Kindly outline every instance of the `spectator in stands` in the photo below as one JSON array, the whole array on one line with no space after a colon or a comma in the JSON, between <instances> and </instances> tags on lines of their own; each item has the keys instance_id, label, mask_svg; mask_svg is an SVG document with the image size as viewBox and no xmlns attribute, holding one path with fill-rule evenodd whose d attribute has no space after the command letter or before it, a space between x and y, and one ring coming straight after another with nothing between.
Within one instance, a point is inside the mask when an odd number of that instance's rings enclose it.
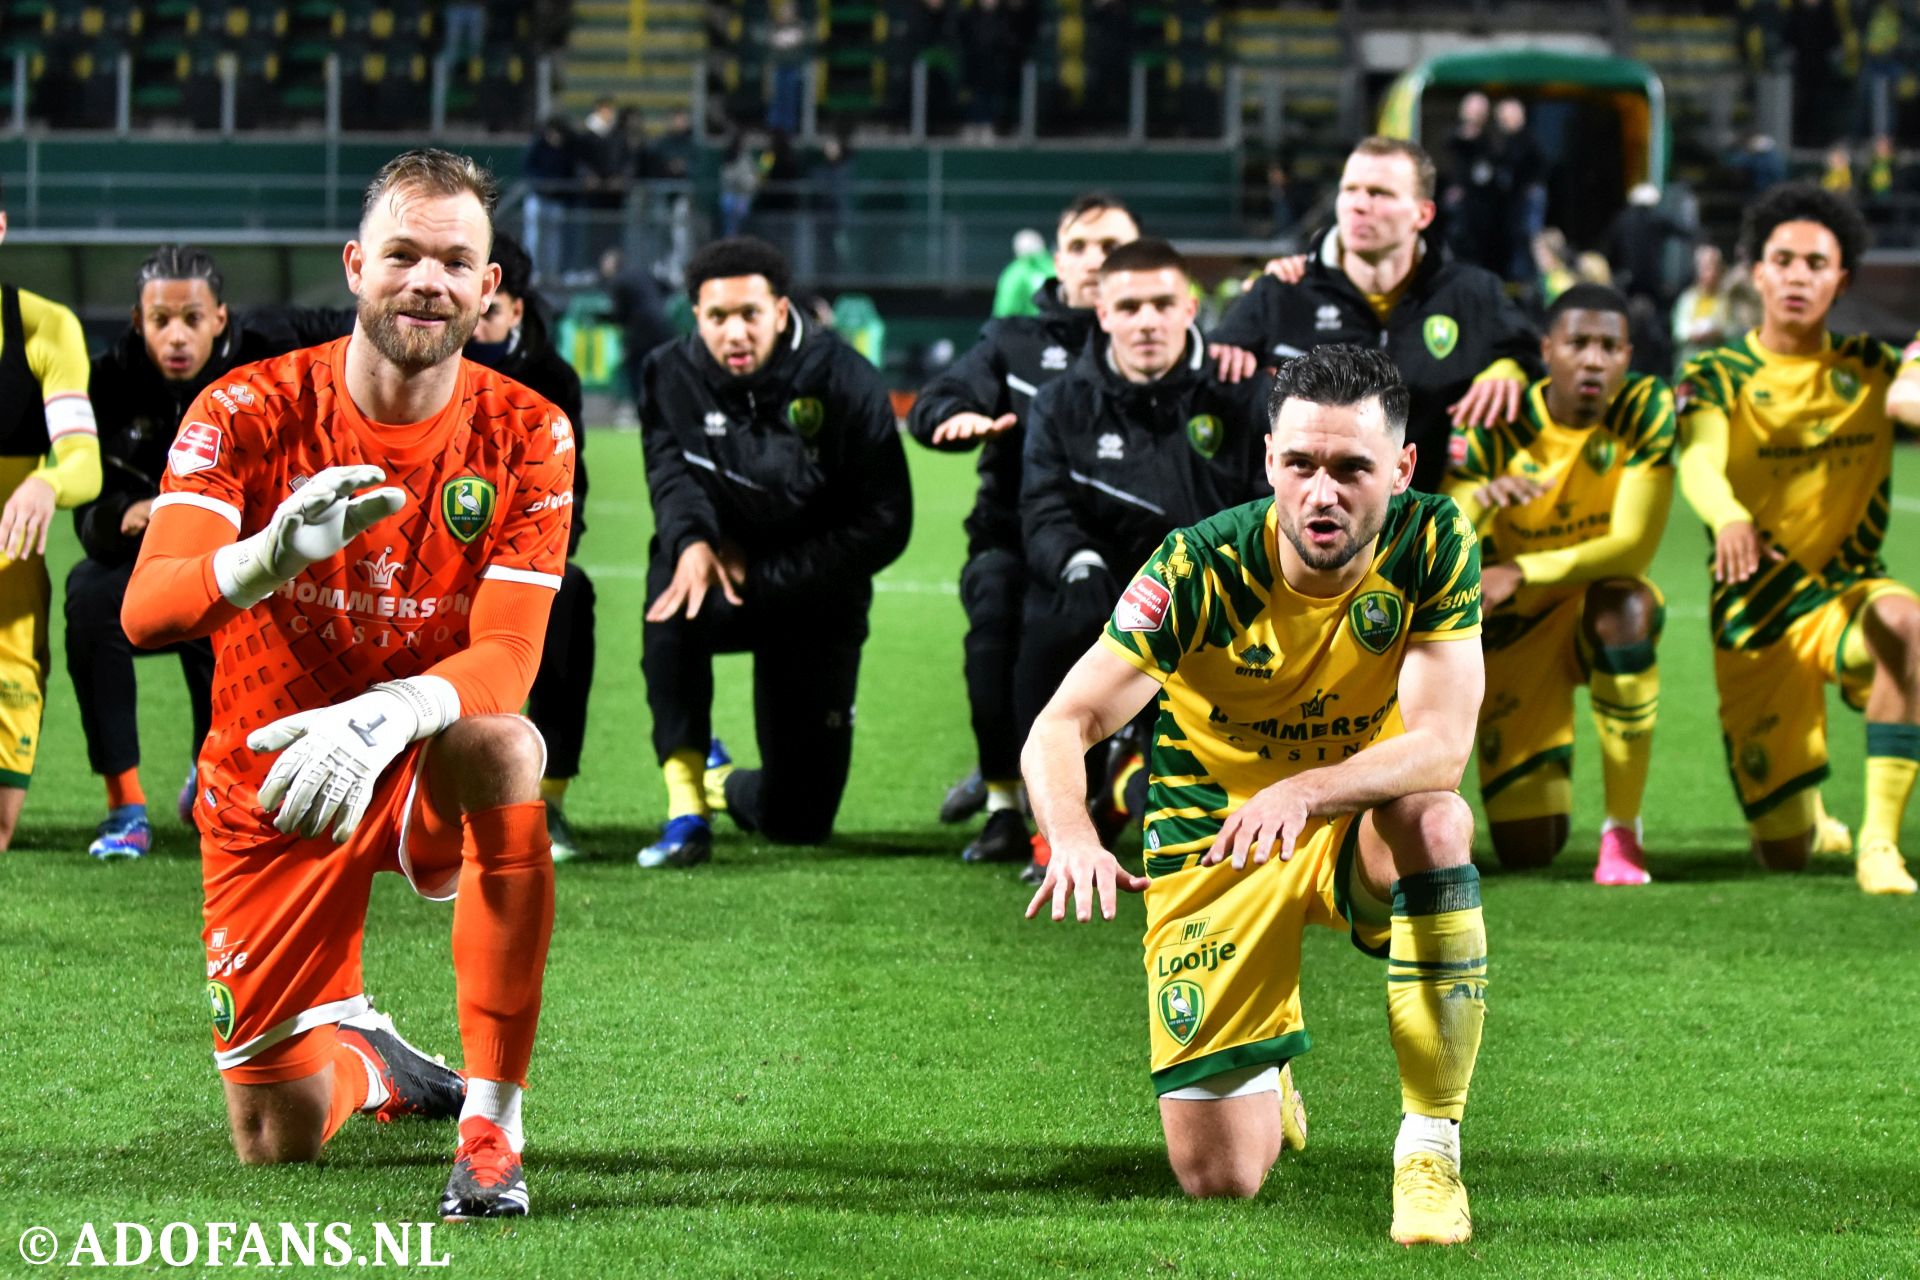
<instances>
[{"instance_id":1,"label":"spectator in stands","mask_svg":"<svg viewBox=\"0 0 1920 1280\"><path fill-rule=\"evenodd\" d=\"M762 182L755 206L755 222L766 222L759 233L792 257L796 246L797 216L804 204L802 186L805 176L789 136L776 129L769 136L767 149L761 154L759 161Z\"/></svg>"},{"instance_id":2,"label":"spectator in stands","mask_svg":"<svg viewBox=\"0 0 1920 1280\"><path fill-rule=\"evenodd\" d=\"M1691 239L1690 232L1660 209L1661 193L1653 184L1642 182L1630 189L1627 207L1616 216L1607 238L1607 257L1616 286L1630 297L1646 296L1664 316L1672 296L1665 278L1665 259L1670 242Z\"/></svg>"},{"instance_id":3,"label":"spectator in stands","mask_svg":"<svg viewBox=\"0 0 1920 1280\"><path fill-rule=\"evenodd\" d=\"M622 250L610 247L599 259L600 284L608 299L608 310L600 319L621 328L623 348L622 364L637 411L640 370L646 356L659 346L673 339L676 334L667 318L660 288L649 272L639 265L629 265Z\"/></svg>"},{"instance_id":4,"label":"spectator in stands","mask_svg":"<svg viewBox=\"0 0 1920 1280\"><path fill-rule=\"evenodd\" d=\"M910 0L904 22L900 24L900 41L891 71L890 101L896 121L905 122L911 117L913 66L923 60L926 65L927 125L938 133L956 96L952 73L957 43L957 28L954 9L946 0Z\"/></svg>"},{"instance_id":5,"label":"spectator in stands","mask_svg":"<svg viewBox=\"0 0 1920 1280\"><path fill-rule=\"evenodd\" d=\"M1902 13L1910 0L1877 0L1868 7L1861 42L1861 72L1857 86L1852 128L1856 136L1881 133L1891 128L1897 107L1896 97L1905 66L1913 54L1906 46L1912 38L1907 31L1910 15Z\"/></svg>"},{"instance_id":6,"label":"spectator in stands","mask_svg":"<svg viewBox=\"0 0 1920 1280\"><path fill-rule=\"evenodd\" d=\"M1825 158L1825 167L1820 180L1820 186L1825 190L1841 196L1852 196L1854 184L1849 147L1843 143L1838 143L1828 149Z\"/></svg>"},{"instance_id":7,"label":"spectator in stands","mask_svg":"<svg viewBox=\"0 0 1920 1280\"><path fill-rule=\"evenodd\" d=\"M534 266L535 278L545 281L558 280L568 258L565 244L577 179L577 157L570 123L562 116L549 117L531 143L523 163L523 175L530 189L524 203L523 237Z\"/></svg>"},{"instance_id":8,"label":"spectator in stands","mask_svg":"<svg viewBox=\"0 0 1920 1280\"><path fill-rule=\"evenodd\" d=\"M693 134L690 114L684 110L677 110L671 115L668 128L647 150L644 155L645 177L683 183L689 179L692 160L699 144Z\"/></svg>"},{"instance_id":9,"label":"spectator in stands","mask_svg":"<svg viewBox=\"0 0 1920 1280\"><path fill-rule=\"evenodd\" d=\"M1857 48L1857 37L1837 0L1793 0L1784 18L1784 45L1791 53L1794 139L1801 143L1817 143L1831 136L1835 119L1835 104L1851 102L1849 89L1851 51Z\"/></svg>"},{"instance_id":10,"label":"spectator in stands","mask_svg":"<svg viewBox=\"0 0 1920 1280\"><path fill-rule=\"evenodd\" d=\"M1545 224L1547 164L1545 153L1528 129L1525 107L1518 98L1504 98L1496 108L1496 137L1505 186L1505 202L1508 216L1507 239L1509 250L1507 261L1498 268L1508 281L1525 284L1534 277L1531 246Z\"/></svg>"},{"instance_id":11,"label":"spectator in stands","mask_svg":"<svg viewBox=\"0 0 1920 1280\"><path fill-rule=\"evenodd\" d=\"M1881 134L1874 137L1872 155L1865 177L1865 193L1870 209L1887 205L1907 188L1904 173L1900 170L1892 136Z\"/></svg>"},{"instance_id":12,"label":"spectator in stands","mask_svg":"<svg viewBox=\"0 0 1920 1280\"><path fill-rule=\"evenodd\" d=\"M617 104L610 97L599 98L583 122L583 128L577 137L580 178L586 191L581 203L586 225L584 229L587 249L594 256L620 237L619 216L624 205L632 167L625 133L621 128Z\"/></svg>"},{"instance_id":13,"label":"spectator in stands","mask_svg":"<svg viewBox=\"0 0 1920 1280\"><path fill-rule=\"evenodd\" d=\"M1721 250L1711 242L1696 245L1694 255L1695 273L1692 283L1680 296L1672 312L1672 333L1675 352L1674 368L1681 366L1705 349L1718 346L1740 335L1742 330L1735 328L1733 300Z\"/></svg>"},{"instance_id":14,"label":"spectator in stands","mask_svg":"<svg viewBox=\"0 0 1920 1280\"><path fill-rule=\"evenodd\" d=\"M967 136L976 142L991 142L996 132L1012 132L1019 104L1021 70L1029 51L1021 45L1018 21L1001 0L978 0L960 17L962 66L968 92Z\"/></svg>"},{"instance_id":15,"label":"spectator in stands","mask_svg":"<svg viewBox=\"0 0 1920 1280\"><path fill-rule=\"evenodd\" d=\"M1446 144L1449 164L1448 182L1442 201L1447 217L1445 228L1447 241L1456 259L1499 273L1505 269L1504 232L1506 216L1496 164L1495 143L1490 127L1490 102L1485 94L1471 91L1461 99L1455 127Z\"/></svg>"},{"instance_id":16,"label":"spectator in stands","mask_svg":"<svg viewBox=\"0 0 1920 1280\"><path fill-rule=\"evenodd\" d=\"M1557 227L1545 227L1533 240L1534 265L1539 279L1540 304L1543 308L1551 307L1556 298L1577 281L1570 259L1571 251L1563 232Z\"/></svg>"},{"instance_id":17,"label":"spectator in stands","mask_svg":"<svg viewBox=\"0 0 1920 1280\"><path fill-rule=\"evenodd\" d=\"M1095 132L1124 132L1130 120L1131 75L1134 52L1133 16L1125 0L1092 0L1084 15L1084 100L1088 126Z\"/></svg>"},{"instance_id":18,"label":"spectator in stands","mask_svg":"<svg viewBox=\"0 0 1920 1280\"><path fill-rule=\"evenodd\" d=\"M455 0L445 5L443 13L444 41L442 55L449 63L458 63L467 58L478 56L484 48L487 28L487 5L470 0Z\"/></svg>"},{"instance_id":19,"label":"spectator in stands","mask_svg":"<svg viewBox=\"0 0 1920 1280\"><path fill-rule=\"evenodd\" d=\"M823 141L821 159L812 174L824 260L836 273L846 268L854 262L849 239L849 230L854 210L855 167L853 154L846 131L840 131L830 135Z\"/></svg>"},{"instance_id":20,"label":"spectator in stands","mask_svg":"<svg viewBox=\"0 0 1920 1280\"><path fill-rule=\"evenodd\" d=\"M754 154L747 148L743 134L735 134L728 144L719 175L719 201L721 238L731 238L739 234L751 212L760 181L760 169Z\"/></svg>"},{"instance_id":21,"label":"spectator in stands","mask_svg":"<svg viewBox=\"0 0 1920 1280\"><path fill-rule=\"evenodd\" d=\"M1774 138L1767 134L1757 131L1748 135L1741 148L1727 159L1727 167L1745 176L1745 194L1756 196L1786 180L1786 163Z\"/></svg>"},{"instance_id":22,"label":"spectator in stands","mask_svg":"<svg viewBox=\"0 0 1920 1280\"><path fill-rule=\"evenodd\" d=\"M1297 245L1299 238L1300 201L1285 162L1276 157L1266 165L1266 191L1270 219L1269 238L1282 243L1283 250L1290 251Z\"/></svg>"},{"instance_id":23,"label":"spectator in stands","mask_svg":"<svg viewBox=\"0 0 1920 1280\"><path fill-rule=\"evenodd\" d=\"M810 54L809 31L793 0L780 0L773 8L766 36L767 55L772 80L765 120L768 129L792 135L799 132L802 118L806 63Z\"/></svg>"}]
</instances>

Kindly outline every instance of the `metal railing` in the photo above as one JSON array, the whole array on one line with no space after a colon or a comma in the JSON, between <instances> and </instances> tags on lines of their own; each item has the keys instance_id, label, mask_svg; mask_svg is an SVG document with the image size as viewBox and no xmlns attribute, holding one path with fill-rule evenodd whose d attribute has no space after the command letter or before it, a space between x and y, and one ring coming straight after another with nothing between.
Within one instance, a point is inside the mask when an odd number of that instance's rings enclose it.
<instances>
[{"instance_id":1,"label":"metal railing","mask_svg":"<svg viewBox=\"0 0 1920 1280\"><path fill-rule=\"evenodd\" d=\"M1018 114L1010 131L1000 139L1030 145L1041 137L1072 137L1077 141L1117 140L1137 146L1150 142L1151 102L1148 61L1136 60L1130 65L1125 118L1107 131L1053 130L1042 128L1040 67L1031 60L1021 65ZM939 136L933 127L932 59L922 56L910 65L904 117L894 117L905 127L893 128L887 118L864 123L863 132L900 133L917 145ZM1223 141L1233 146L1239 143L1247 71L1238 65L1222 58L1222 82L1217 133L1190 136L1209 143ZM693 66L689 114L698 137L713 137L719 133L720 114L716 109L711 84L712 60L700 59ZM810 59L804 68L798 141L811 145L822 137L818 103L823 95L818 62ZM733 121L734 128L758 128L759 121ZM1281 73L1263 73L1278 79Z\"/></svg>"},{"instance_id":2,"label":"metal railing","mask_svg":"<svg viewBox=\"0 0 1920 1280\"><path fill-rule=\"evenodd\" d=\"M215 74L219 84L218 131L223 137L239 134L240 63L237 55L222 53L215 60ZM445 55L432 60L426 126L435 137L446 133L452 89L452 66ZM123 50L115 60L114 133L125 136L135 131L133 55ZM322 84L324 96L322 117L327 134L338 135L342 130L344 96L347 90L340 57L332 53L324 60ZM530 129L553 113L555 75L554 56L546 53L534 60L531 108L525 125ZM23 52L13 55L11 129L16 135L29 130L31 86L29 55Z\"/></svg>"}]
</instances>

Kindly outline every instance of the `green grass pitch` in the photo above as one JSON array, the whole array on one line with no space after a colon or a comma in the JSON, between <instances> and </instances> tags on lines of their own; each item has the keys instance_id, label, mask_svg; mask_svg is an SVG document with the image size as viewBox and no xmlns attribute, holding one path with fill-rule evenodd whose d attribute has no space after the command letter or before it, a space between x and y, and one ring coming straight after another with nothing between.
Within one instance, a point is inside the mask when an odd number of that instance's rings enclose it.
<instances>
[{"instance_id":1,"label":"green grass pitch","mask_svg":"<svg viewBox=\"0 0 1920 1280\"><path fill-rule=\"evenodd\" d=\"M918 509L913 546L882 578L863 673L854 771L832 846L781 850L727 832L710 867L642 874L631 856L656 827L664 795L648 747L637 647L648 508L635 436L594 433L592 523L581 557L598 582L600 651L588 753L568 806L597 859L562 868L542 1031L527 1108L533 1219L435 1232L451 1276L780 1275L1552 1275L1887 1276L1920 1274L1920 1010L1911 979L1920 903L1860 896L1844 860L1774 879L1751 867L1714 723L1699 526L1679 502L1655 573L1672 605L1662 657L1664 695L1646 823L1654 887L1599 891L1588 882L1599 815L1597 756L1583 718L1573 845L1548 874L1486 878L1492 968L1487 1031L1463 1138L1477 1233L1467 1248L1406 1253L1387 1240L1390 1153L1399 1096L1385 1027L1382 970L1330 931L1309 936L1304 999L1318 1047L1298 1064L1314 1127L1308 1151L1285 1157L1253 1203L1184 1203L1166 1167L1148 1078L1138 900L1103 927L1028 924L1012 868L967 869L933 809L971 757L960 672L959 521L974 492L969 461L912 451ZM56 634L44 749L16 848L1 860L0 1274L27 1273L13 1242L32 1224L70 1241L85 1223L203 1221L411 1222L430 1219L453 1143L451 1126L352 1122L318 1167L243 1171L233 1163L208 1048L194 844L168 813L186 758L184 693L171 659L143 660L141 702L159 846L143 863L101 867L83 854L99 811ZM382 877L367 926L368 989L415 1042L458 1058L446 908L416 901L397 877ZM1902 457L1889 562L1920 579L1920 458ZM1831 809L1858 823L1862 737L1857 718L1837 710ZM753 759L744 658L723 662L716 723L741 757ZM77 552L64 518L51 560L58 583Z\"/></svg>"}]
</instances>

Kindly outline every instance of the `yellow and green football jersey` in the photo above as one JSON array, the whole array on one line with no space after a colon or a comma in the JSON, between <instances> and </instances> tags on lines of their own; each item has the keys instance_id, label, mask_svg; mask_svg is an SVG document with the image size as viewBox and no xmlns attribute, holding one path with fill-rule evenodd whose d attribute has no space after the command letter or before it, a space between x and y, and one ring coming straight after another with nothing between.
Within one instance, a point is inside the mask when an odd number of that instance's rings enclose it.
<instances>
[{"instance_id":1,"label":"yellow and green football jersey","mask_svg":"<svg viewBox=\"0 0 1920 1280\"><path fill-rule=\"evenodd\" d=\"M1899 366L1895 349L1868 336L1828 337L1819 353L1788 357L1765 349L1751 332L1733 343L1707 351L1688 363L1677 391L1683 433L1726 426L1727 452L1725 475L1734 497L1784 559L1766 563L1744 583L1714 585L1711 598L1711 622L1717 646L1734 649L1756 648L1778 640L1789 624L1864 579L1886 576L1880 553L1887 525L1893 425L1885 409L1886 392Z\"/></svg>"},{"instance_id":2,"label":"yellow and green football jersey","mask_svg":"<svg viewBox=\"0 0 1920 1280\"><path fill-rule=\"evenodd\" d=\"M1392 498L1366 576L1343 596L1314 599L1292 590L1278 569L1273 498L1236 507L1171 535L1128 587L1101 637L1108 649L1163 684L1152 750L1145 830L1148 874L1165 875L1192 865L1211 843L1229 815L1261 789L1292 775L1349 758L1373 742L1401 731L1396 688L1408 644L1475 637L1480 631L1480 560L1477 534L1448 497L1408 492ZM1325 824L1317 818L1302 834L1302 844Z\"/></svg>"},{"instance_id":3,"label":"yellow and green football jersey","mask_svg":"<svg viewBox=\"0 0 1920 1280\"><path fill-rule=\"evenodd\" d=\"M1615 535L1616 497L1624 482L1648 473L1665 472L1670 483L1675 441L1673 395L1658 377L1632 376L1616 394L1602 420L1591 428L1570 427L1554 420L1546 407L1547 379L1533 383L1524 399L1520 417L1511 423L1470 429L1465 436L1465 458L1454 470L1448 488L1457 499L1501 475L1521 475L1545 487L1530 503L1490 510L1478 521L1487 562L1510 561L1521 566L1529 583L1550 587L1564 580L1580 581L1576 556L1556 555ZM1658 528L1638 541L1635 563L1610 565L1610 572L1644 574L1658 546Z\"/></svg>"}]
</instances>

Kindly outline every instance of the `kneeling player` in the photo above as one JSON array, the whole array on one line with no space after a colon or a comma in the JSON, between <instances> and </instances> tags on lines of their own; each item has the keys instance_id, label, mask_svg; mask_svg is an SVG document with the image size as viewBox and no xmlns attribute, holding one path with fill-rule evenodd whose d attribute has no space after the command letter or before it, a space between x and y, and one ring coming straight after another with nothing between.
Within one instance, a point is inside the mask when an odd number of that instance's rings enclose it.
<instances>
[{"instance_id":1,"label":"kneeling player","mask_svg":"<svg viewBox=\"0 0 1920 1280\"><path fill-rule=\"evenodd\" d=\"M1631 350L1626 299L1609 287L1587 284L1567 289L1551 307L1542 351L1550 376L1530 386L1517 421L1468 432L1464 459L1454 470L1447 490L1484 534L1482 586L1488 673L1479 731L1480 781L1496 854L1508 869L1545 866L1569 838L1574 686L1587 683L1602 750L1606 813L1593 880L1603 886L1648 883L1639 825L1659 693L1655 651L1664 613L1659 592L1645 576L1665 527L1673 484L1674 419L1671 393L1655 376L1627 376Z\"/></svg>"},{"instance_id":2,"label":"kneeling player","mask_svg":"<svg viewBox=\"0 0 1920 1280\"><path fill-rule=\"evenodd\" d=\"M215 637L214 719L197 771L209 998L234 1147L246 1164L310 1160L354 1111L460 1118L460 1142L440 1210L449 1220L526 1214L519 1101L531 1054L553 911L553 873L539 784L545 748L518 710L529 692L568 544L571 424L540 396L459 356L500 275L487 256L494 182L468 159L422 150L392 160L371 185L344 265L359 308L351 337L237 369L194 399L177 440L121 613L129 638L145 647ZM466 1080L405 1044L363 994L361 940L372 875L398 870L427 898L454 898L452 946Z\"/></svg>"},{"instance_id":3,"label":"kneeling player","mask_svg":"<svg viewBox=\"0 0 1920 1280\"><path fill-rule=\"evenodd\" d=\"M1392 1238L1401 1243L1461 1243L1472 1233L1457 1135L1485 1017L1486 949L1477 873L1469 860L1473 815L1455 790L1469 757L1482 686L1477 536L1448 498L1409 492L1416 452L1404 442L1409 395L1390 359L1375 349L1328 345L1280 366L1266 469L1275 494L1172 533L1127 589L1099 641L1080 660L1035 724L1022 758L1035 813L1054 855L1028 916L1048 901L1062 921L1071 890L1079 920L1113 916L1115 889L1146 893L1152 1067L1172 1167L1190 1196L1254 1196L1282 1148L1305 1140L1287 1066L1309 1047L1297 988L1304 926L1346 927L1361 950L1386 958L1389 1029L1400 1067L1404 1116L1395 1150ZM1129 875L1101 845L1083 804L1082 753L1159 698L1145 830L1147 877Z\"/></svg>"},{"instance_id":4,"label":"kneeling player","mask_svg":"<svg viewBox=\"0 0 1920 1280\"><path fill-rule=\"evenodd\" d=\"M1827 775L1825 682L1837 682L1848 704L1866 712L1867 800L1856 861L1856 880L1867 894L1913 894L1917 887L1898 848L1901 823L1920 761L1920 602L1908 587L1890 579L1880 553L1888 521L1893 428L1886 399L1899 359L1893 349L1865 335L1843 338L1828 333L1826 320L1868 238L1865 222L1849 201L1806 183L1776 187L1748 211L1743 235L1763 309L1759 329L1691 360L1679 385L1682 490L1715 536L1710 614L1721 719L1728 760L1760 863L1771 869L1798 870L1823 841L1818 787Z\"/></svg>"}]
</instances>

